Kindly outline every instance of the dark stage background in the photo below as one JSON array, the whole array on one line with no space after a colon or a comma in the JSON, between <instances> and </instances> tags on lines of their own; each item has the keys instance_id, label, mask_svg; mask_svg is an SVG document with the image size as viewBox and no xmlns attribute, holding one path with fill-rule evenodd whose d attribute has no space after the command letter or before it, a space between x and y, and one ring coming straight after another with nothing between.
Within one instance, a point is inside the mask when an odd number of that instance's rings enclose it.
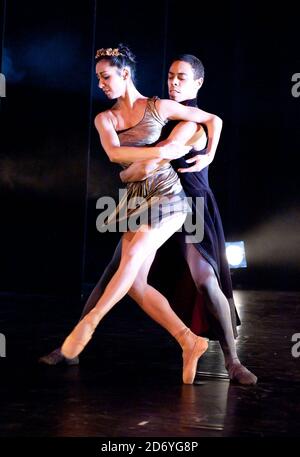
<instances>
[{"instance_id":1,"label":"dark stage background","mask_svg":"<svg viewBox=\"0 0 300 457\"><path fill-rule=\"evenodd\" d=\"M120 42L128 43L138 57L138 88L143 94L167 96L165 81L170 58L179 52L188 52L199 56L206 67L206 79L199 95L199 107L221 116L225 124L215 160L210 170L210 178L222 215L227 240L245 240L249 268L234 272L233 279L235 287L299 289L300 258L298 168L295 160L299 152L299 120L300 98L292 96L292 75L300 72L298 20L293 4L285 3L284 10L266 2L205 2L164 0L147 2L56 1L46 2L2 0L0 4L1 71L6 77L6 97L1 98L0 184L1 194L1 258L0 293L59 295L80 298L88 285L94 283L108 261L118 238L115 234L99 234L96 230L96 199L104 195L116 195L121 184L118 176L119 166L111 164L101 149L93 123L94 115L108 105L98 89L94 71L94 50L100 47L114 47Z\"/></svg>"}]
</instances>

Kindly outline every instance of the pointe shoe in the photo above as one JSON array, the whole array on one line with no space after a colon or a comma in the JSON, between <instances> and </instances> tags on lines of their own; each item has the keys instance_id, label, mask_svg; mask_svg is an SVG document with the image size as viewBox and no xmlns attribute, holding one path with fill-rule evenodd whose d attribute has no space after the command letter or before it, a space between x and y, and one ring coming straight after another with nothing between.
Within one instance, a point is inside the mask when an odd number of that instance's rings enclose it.
<instances>
[{"instance_id":1,"label":"pointe shoe","mask_svg":"<svg viewBox=\"0 0 300 457\"><path fill-rule=\"evenodd\" d=\"M236 363L232 363L226 367L228 371L230 380L234 383L244 385L255 385L257 382L257 376L255 375L249 370L239 362L234 362Z\"/></svg>"},{"instance_id":2,"label":"pointe shoe","mask_svg":"<svg viewBox=\"0 0 300 457\"><path fill-rule=\"evenodd\" d=\"M66 339L63 344L61 348L61 352L64 357L68 359L73 359L79 355L83 350L92 337L93 334L98 323L91 311L86 317L79 322L71 333Z\"/></svg>"},{"instance_id":3,"label":"pointe shoe","mask_svg":"<svg viewBox=\"0 0 300 457\"><path fill-rule=\"evenodd\" d=\"M43 356L38 359L38 362L44 364L48 365L53 366L66 363L68 365L78 365L79 363L79 358L77 357L70 359L65 358L62 354L61 352L61 348L57 348L48 354Z\"/></svg>"},{"instance_id":4,"label":"pointe shoe","mask_svg":"<svg viewBox=\"0 0 300 457\"><path fill-rule=\"evenodd\" d=\"M183 350L183 367L182 378L184 384L193 384L196 373L198 359L205 353L208 348L208 339L195 335L195 339L194 344L191 350L187 351ZM189 333L193 334L188 328L184 330L183 336L187 336Z\"/></svg>"}]
</instances>

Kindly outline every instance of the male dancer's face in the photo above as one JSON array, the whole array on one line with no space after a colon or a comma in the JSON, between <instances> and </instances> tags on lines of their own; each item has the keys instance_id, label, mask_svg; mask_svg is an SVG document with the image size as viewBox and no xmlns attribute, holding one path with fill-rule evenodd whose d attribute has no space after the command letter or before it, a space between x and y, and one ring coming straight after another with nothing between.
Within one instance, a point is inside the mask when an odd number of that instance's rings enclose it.
<instances>
[{"instance_id":1,"label":"male dancer's face","mask_svg":"<svg viewBox=\"0 0 300 457\"><path fill-rule=\"evenodd\" d=\"M178 102L182 102L186 100L193 99L197 97L197 93L203 82L203 78L194 79L194 72L192 66L188 62L182 61L177 60L172 63L169 70L168 77L168 86L169 98L173 100Z\"/></svg>"}]
</instances>

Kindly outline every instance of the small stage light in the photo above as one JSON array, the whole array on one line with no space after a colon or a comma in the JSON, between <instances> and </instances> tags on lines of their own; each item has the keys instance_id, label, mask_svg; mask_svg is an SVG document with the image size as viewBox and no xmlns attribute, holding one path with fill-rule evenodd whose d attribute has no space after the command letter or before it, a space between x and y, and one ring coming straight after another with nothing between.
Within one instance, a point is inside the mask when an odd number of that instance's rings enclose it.
<instances>
[{"instance_id":1,"label":"small stage light","mask_svg":"<svg viewBox=\"0 0 300 457\"><path fill-rule=\"evenodd\" d=\"M247 267L247 266L244 243L243 241L238 241L234 242L227 242L225 243L226 247L226 254L230 269L231 268L243 268Z\"/></svg>"}]
</instances>

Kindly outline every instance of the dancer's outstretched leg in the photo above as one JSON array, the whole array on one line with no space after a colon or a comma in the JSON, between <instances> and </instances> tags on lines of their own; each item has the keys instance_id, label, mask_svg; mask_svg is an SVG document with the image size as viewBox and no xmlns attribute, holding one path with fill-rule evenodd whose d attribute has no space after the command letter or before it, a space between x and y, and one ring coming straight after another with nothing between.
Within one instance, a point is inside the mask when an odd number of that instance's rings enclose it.
<instances>
[{"instance_id":1,"label":"dancer's outstretched leg","mask_svg":"<svg viewBox=\"0 0 300 457\"><path fill-rule=\"evenodd\" d=\"M78 324L62 346L62 353L67 357L72 358L80 353L90 339L94 330L102 318L128 291L132 285L142 265L148 256L156 251L183 223L185 218L185 214L181 214L169 218L163 222L158 229L148 228L143 227L141 230L133 234L123 234L124 239L130 239L129 243L125 246L122 255L120 266L105 290L102 296L93 310ZM176 337L182 340L183 335L181 334ZM198 343L195 351L199 352Z\"/></svg>"},{"instance_id":2,"label":"dancer's outstretched leg","mask_svg":"<svg viewBox=\"0 0 300 457\"><path fill-rule=\"evenodd\" d=\"M237 354L235 341L232 326L231 316L229 303L221 289L214 271L210 264L206 261L193 244L186 244L186 259L190 269L193 279L198 290L203 291L209 300L206 300L208 308L212 315L219 321L221 332L219 338L225 360L225 365L231 380L246 385L256 384L258 378L244 366L241 363Z\"/></svg>"},{"instance_id":3,"label":"dancer's outstretched leg","mask_svg":"<svg viewBox=\"0 0 300 457\"><path fill-rule=\"evenodd\" d=\"M130 232L126 232L122 237L122 241L128 239L131 241L122 248L122 253L120 265L117 271L109 283L101 297L94 308L75 328L71 335L67 338L62 347L62 354L69 358L72 358L79 354L90 339L95 328L99 322L106 314L128 291L132 285L142 264L150 254L156 251L183 223L185 219L185 214L180 213L163 221L159 228L151 228L143 225L133 236Z\"/></svg>"}]
</instances>

